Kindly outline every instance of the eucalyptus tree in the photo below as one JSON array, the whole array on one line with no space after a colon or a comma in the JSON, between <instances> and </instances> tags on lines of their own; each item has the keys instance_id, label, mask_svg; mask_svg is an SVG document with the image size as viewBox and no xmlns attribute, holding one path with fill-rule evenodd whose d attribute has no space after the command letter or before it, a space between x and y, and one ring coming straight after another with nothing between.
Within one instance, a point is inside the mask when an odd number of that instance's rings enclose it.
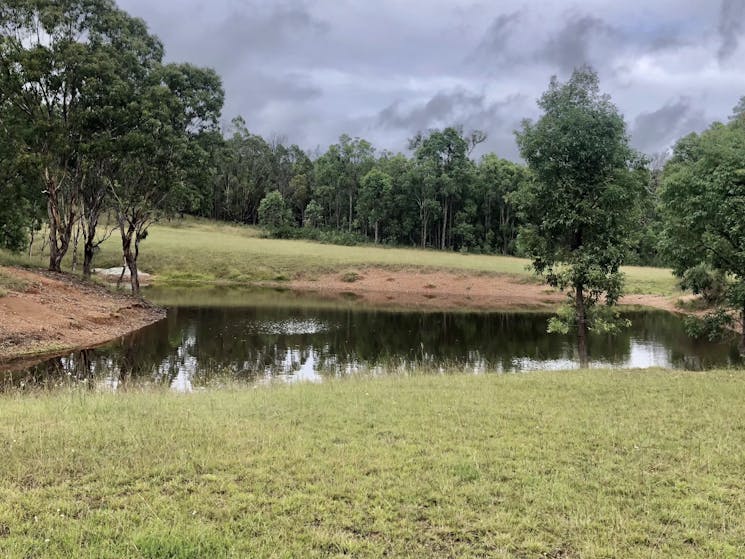
<instances>
[{"instance_id":1,"label":"eucalyptus tree","mask_svg":"<svg viewBox=\"0 0 745 559\"><path fill-rule=\"evenodd\" d=\"M98 221L103 208L106 189L102 169L111 165L114 139L124 130L124 114L129 108L133 80L141 79L153 62L161 60L162 48L158 41L147 33L144 23L119 10L112 0L2 0L0 5L0 97L9 106L6 114L15 116L13 135L21 141L27 168L35 170L37 176L30 181L38 185L46 197L50 236L50 270L58 271L69 246L73 228L82 217L85 239L85 273L89 275Z\"/></svg>"},{"instance_id":2,"label":"eucalyptus tree","mask_svg":"<svg viewBox=\"0 0 745 559\"><path fill-rule=\"evenodd\" d=\"M384 151L376 163L376 168L386 174L391 180L391 192L389 205L383 229L382 240L393 243L416 245L419 231L418 222L418 210L416 201L411 193L412 185L412 162L400 153L395 154Z\"/></svg>"},{"instance_id":3,"label":"eucalyptus tree","mask_svg":"<svg viewBox=\"0 0 745 559\"><path fill-rule=\"evenodd\" d=\"M273 182L273 153L270 144L260 136L250 133L244 119L238 116L231 121L231 133L226 140L224 148L221 153L216 189L215 218L254 224L258 221L258 208L261 201L272 188L276 188Z\"/></svg>"},{"instance_id":4,"label":"eucalyptus tree","mask_svg":"<svg viewBox=\"0 0 745 559\"><path fill-rule=\"evenodd\" d=\"M337 228L341 228L342 222L351 233L355 222L354 215L355 204L362 179L372 168L375 162L375 150L372 144L361 138L353 138L343 133L337 144L332 144L324 154L316 160L315 171L315 178L316 186L315 199L325 206L327 214L333 213Z\"/></svg>"},{"instance_id":5,"label":"eucalyptus tree","mask_svg":"<svg viewBox=\"0 0 745 559\"><path fill-rule=\"evenodd\" d=\"M357 212L361 219L373 229L375 245L380 242L380 222L387 223L393 199L393 178L379 169L373 169L362 178L357 203Z\"/></svg>"},{"instance_id":6,"label":"eucalyptus tree","mask_svg":"<svg viewBox=\"0 0 745 559\"><path fill-rule=\"evenodd\" d=\"M520 203L524 224L520 233L520 242L535 271L544 277L549 285L568 291L572 305L550 323L550 329L567 331L572 324L577 327L579 355L582 363L587 364L587 329L611 329L617 324L610 320L612 314L599 312L596 303L603 299L608 311L622 295L623 279L620 267L629 248L631 235L637 223L637 202L644 190L643 162L630 146L624 119L607 95L601 93L597 74L589 67L575 70L566 84L554 77L538 103L543 113L537 122L525 121L516 135L521 154L531 171L533 178L520 192Z\"/></svg>"},{"instance_id":7,"label":"eucalyptus tree","mask_svg":"<svg viewBox=\"0 0 745 559\"><path fill-rule=\"evenodd\" d=\"M479 224L483 231L483 245L487 252L494 250L504 255L514 254L515 244L519 228L519 223L514 198L516 194L524 185L528 179L528 173L525 167L498 157L494 154L485 154L478 163L475 195L479 209L478 217Z\"/></svg>"},{"instance_id":8,"label":"eucalyptus tree","mask_svg":"<svg viewBox=\"0 0 745 559\"><path fill-rule=\"evenodd\" d=\"M14 115L9 106L0 100L0 110L3 116L0 122L0 247L20 252L28 243L29 237L39 225L43 203L42 189L38 187L33 169L28 166L29 159L25 157L20 147Z\"/></svg>"},{"instance_id":9,"label":"eucalyptus tree","mask_svg":"<svg viewBox=\"0 0 745 559\"><path fill-rule=\"evenodd\" d=\"M221 82L215 71L195 67L188 64L155 65L142 80L130 105L130 120L123 135L117 141L116 165L111 169L110 184L111 200L121 235L123 259L130 272L132 290L139 293L138 262L140 243L147 237L149 226L162 215L179 211L193 199L197 187L189 181L191 166L200 164L203 155L197 138L201 135L216 130L224 98Z\"/></svg>"},{"instance_id":10,"label":"eucalyptus tree","mask_svg":"<svg viewBox=\"0 0 745 559\"><path fill-rule=\"evenodd\" d=\"M372 168L374 164L375 148L367 141L360 138L351 138L345 134L340 137L340 150L343 166L342 184L348 201L348 231L352 231L354 222L353 213L355 199L358 194L362 179Z\"/></svg>"},{"instance_id":11,"label":"eucalyptus tree","mask_svg":"<svg viewBox=\"0 0 745 559\"><path fill-rule=\"evenodd\" d=\"M696 292L710 295L715 288L718 293L710 300L719 308L707 316L710 326L729 322L731 316L725 311L736 311L742 332L741 345L745 350L745 222L742 217L745 213L745 98L742 98L729 124L715 123L700 135L692 134L680 140L675 146L672 158L665 167L661 187L662 208L664 224L663 245L674 266L674 273L683 280L684 285Z\"/></svg>"},{"instance_id":12,"label":"eucalyptus tree","mask_svg":"<svg viewBox=\"0 0 745 559\"><path fill-rule=\"evenodd\" d=\"M314 181L316 186L313 197L320 204L323 209L324 220L327 225L334 225L337 229L341 228L342 210L342 199L344 184L344 162L339 144L332 144L321 156L316 159L314 167Z\"/></svg>"},{"instance_id":13,"label":"eucalyptus tree","mask_svg":"<svg viewBox=\"0 0 745 559\"><path fill-rule=\"evenodd\" d=\"M440 248L444 249L452 245L451 229L458 203L462 199L464 191L472 177L472 164L468 155L475 145L485 140L485 135L477 131L471 134L469 138L464 137L462 130L452 127L441 130L433 130L425 135L420 133L410 140L410 147L414 152L415 160L423 167L422 171L428 176L426 180L433 184L436 198L440 207L438 212L441 223L441 229L438 233ZM431 203L423 201L420 205L422 209Z\"/></svg>"},{"instance_id":14,"label":"eucalyptus tree","mask_svg":"<svg viewBox=\"0 0 745 559\"><path fill-rule=\"evenodd\" d=\"M114 232L112 228L98 235L98 227L103 212L108 205L110 192L120 184L119 178L113 174L122 167L118 163L120 144L125 142L132 129L138 127L138 122L132 118L133 100L139 93L141 85L160 63L164 50L157 38L150 34L144 22L120 10L110 9L101 16L99 24L106 32L105 36L96 32L90 38L93 48L86 60L91 76L81 87L81 121L86 132L80 148L84 171L84 177L80 185L80 221L84 239L83 275L90 278L94 256L98 247Z\"/></svg>"},{"instance_id":15,"label":"eucalyptus tree","mask_svg":"<svg viewBox=\"0 0 745 559\"><path fill-rule=\"evenodd\" d=\"M0 5L0 95L10 111L23 116L15 133L22 137L25 153L39 173L36 181L46 196L50 231L50 271L60 271L61 262L68 248L73 227L78 217L78 185L83 175L79 162L78 147L82 137L78 121L80 105L80 88L86 77L82 63L89 46L78 39L94 27L93 22L101 10L92 13L82 0L56 3L33 0L4 0ZM107 8L101 2L96 8Z\"/></svg>"},{"instance_id":16,"label":"eucalyptus tree","mask_svg":"<svg viewBox=\"0 0 745 559\"><path fill-rule=\"evenodd\" d=\"M291 218L291 211L287 206L284 198L278 190L271 192L264 197L261 202L258 210L259 216L259 224L272 230L276 230L281 228L287 226Z\"/></svg>"}]
</instances>

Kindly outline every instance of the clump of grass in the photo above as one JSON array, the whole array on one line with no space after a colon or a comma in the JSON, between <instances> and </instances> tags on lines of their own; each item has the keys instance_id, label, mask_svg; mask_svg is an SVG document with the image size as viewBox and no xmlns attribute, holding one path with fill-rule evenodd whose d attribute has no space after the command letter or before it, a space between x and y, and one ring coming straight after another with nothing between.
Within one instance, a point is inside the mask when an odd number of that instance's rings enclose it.
<instances>
[{"instance_id":1,"label":"clump of grass","mask_svg":"<svg viewBox=\"0 0 745 559\"><path fill-rule=\"evenodd\" d=\"M11 292L23 292L29 288L29 283L26 281L16 277L7 272L0 270L0 297L6 296Z\"/></svg>"},{"instance_id":2,"label":"clump of grass","mask_svg":"<svg viewBox=\"0 0 745 559\"><path fill-rule=\"evenodd\" d=\"M516 375L386 377L370 381L357 379L239 391L230 389L179 396L157 391L89 395L77 391L0 398L0 557L89 557L569 557L680 558L741 556L745 534L742 435L745 425L741 396L745 388L745 373L738 371L694 373L589 371Z\"/></svg>"},{"instance_id":3,"label":"clump of grass","mask_svg":"<svg viewBox=\"0 0 745 559\"><path fill-rule=\"evenodd\" d=\"M360 274L354 271L350 271L342 274L340 280L347 283L353 283L358 281L363 278Z\"/></svg>"}]
</instances>

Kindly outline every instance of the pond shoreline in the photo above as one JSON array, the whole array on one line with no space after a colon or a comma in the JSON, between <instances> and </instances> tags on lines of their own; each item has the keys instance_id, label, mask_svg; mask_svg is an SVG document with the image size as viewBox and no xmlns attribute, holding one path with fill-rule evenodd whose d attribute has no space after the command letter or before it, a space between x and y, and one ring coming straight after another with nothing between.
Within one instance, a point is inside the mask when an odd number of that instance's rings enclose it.
<instances>
[{"instance_id":1,"label":"pond shoreline","mask_svg":"<svg viewBox=\"0 0 745 559\"><path fill-rule=\"evenodd\" d=\"M5 293L0 298L0 369L17 367L21 363L58 355L75 350L99 346L143 328L164 318L165 311L148 303L144 299L113 291L103 286L82 280L71 274L58 274L36 270L0 266L0 273L6 285Z\"/></svg>"},{"instance_id":2,"label":"pond shoreline","mask_svg":"<svg viewBox=\"0 0 745 559\"><path fill-rule=\"evenodd\" d=\"M16 368L26 363L76 350L96 347L132 333L164 318L165 311L139 298L112 290L96 283L82 281L78 276L11 267L0 267L0 273L14 285L6 295L0 298L0 369ZM273 282L251 282L241 286L287 289L299 295L308 294L330 301L343 301L386 310L440 311L445 312L474 311L553 312L565 299L565 295L529 277L506 274L484 274L453 271L366 267L357 269ZM680 298L648 294L631 294L622 298L621 304L630 307L641 307L681 313L676 304Z\"/></svg>"}]
</instances>

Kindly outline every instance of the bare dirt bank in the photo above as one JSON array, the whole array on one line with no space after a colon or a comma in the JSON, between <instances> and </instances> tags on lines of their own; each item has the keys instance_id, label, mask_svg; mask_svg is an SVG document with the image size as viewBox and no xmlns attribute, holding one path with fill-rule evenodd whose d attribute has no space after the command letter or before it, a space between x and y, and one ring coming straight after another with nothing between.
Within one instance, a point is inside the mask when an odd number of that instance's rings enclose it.
<instances>
[{"instance_id":1,"label":"bare dirt bank","mask_svg":"<svg viewBox=\"0 0 745 559\"><path fill-rule=\"evenodd\" d=\"M353 294L362 302L373 306L441 310L522 310L551 311L566 300L566 296L558 291L536 282L533 278L508 275L473 274L439 271L398 270L394 271L377 268L366 268L356 272L327 274L313 279L297 279L290 282L291 290L310 291L329 297ZM621 304L649 307L674 312L680 312L676 305L678 297L668 297L657 295L627 295L621 300Z\"/></svg>"},{"instance_id":2,"label":"bare dirt bank","mask_svg":"<svg viewBox=\"0 0 745 559\"><path fill-rule=\"evenodd\" d=\"M36 272L10 267L0 267L0 275L16 284L5 296L0 297L0 367L12 361L26 357L57 354L63 351L96 346L125 335L163 318L165 313L132 296L114 293L103 287L81 281L73 276Z\"/></svg>"}]
</instances>

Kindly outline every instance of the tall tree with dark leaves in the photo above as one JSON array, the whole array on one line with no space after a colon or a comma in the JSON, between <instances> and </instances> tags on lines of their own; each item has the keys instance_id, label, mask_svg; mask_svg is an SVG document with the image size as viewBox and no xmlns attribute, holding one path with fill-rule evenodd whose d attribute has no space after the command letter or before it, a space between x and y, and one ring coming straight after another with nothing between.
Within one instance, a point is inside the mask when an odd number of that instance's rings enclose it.
<instances>
[{"instance_id":1,"label":"tall tree with dark leaves","mask_svg":"<svg viewBox=\"0 0 745 559\"><path fill-rule=\"evenodd\" d=\"M544 114L535 122L525 121L516 135L521 154L535 177L520 193L520 205L524 224L519 239L534 268L551 286L567 291L572 303L559 317L551 322L550 329L567 331L572 325L576 327L580 360L584 366L588 363L587 336L589 329L612 329L616 324L610 311L622 294L623 278L620 267L630 247L631 234L638 222L638 200L642 196L646 179L643 162L630 146L624 119L607 95L600 93L598 76L592 69L585 67L574 71L570 79L564 84L554 77L538 103ZM605 313L596 305L601 299L605 304Z\"/></svg>"},{"instance_id":2,"label":"tall tree with dark leaves","mask_svg":"<svg viewBox=\"0 0 745 559\"><path fill-rule=\"evenodd\" d=\"M90 277L95 253L99 246L114 232L109 228L99 235L99 222L108 202L109 193L116 180L111 174L119 167L116 159L118 145L136 124L131 118L132 101L138 92L138 87L159 64L163 55L163 48L157 38L148 33L145 23L120 10L111 9L100 18L99 25L89 37L94 48L85 63L91 68L88 73L96 77L87 79L81 89L82 122L86 134L81 145L85 175L80 192L80 221L84 242L83 276Z\"/></svg>"}]
</instances>

